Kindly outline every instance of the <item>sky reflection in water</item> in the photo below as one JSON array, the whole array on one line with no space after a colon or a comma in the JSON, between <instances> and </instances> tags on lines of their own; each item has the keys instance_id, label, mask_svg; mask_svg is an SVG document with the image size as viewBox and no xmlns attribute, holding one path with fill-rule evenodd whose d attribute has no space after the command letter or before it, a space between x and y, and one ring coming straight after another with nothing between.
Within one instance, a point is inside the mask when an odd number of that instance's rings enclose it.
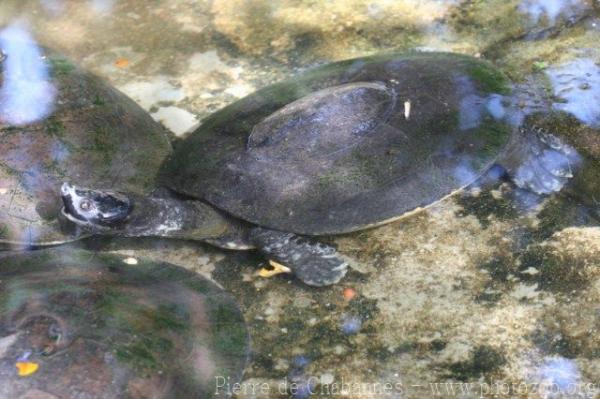
<instances>
[{"instance_id":1,"label":"sky reflection in water","mask_svg":"<svg viewBox=\"0 0 600 399\"><path fill-rule=\"evenodd\" d=\"M585 7L581 0L523 0L519 6L519 11L528 15L534 23L538 23L544 16L550 25L554 25L560 15L569 18L583 8Z\"/></svg>"},{"instance_id":2,"label":"sky reflection in water","mask_svg":"<svg viewBox=\"0 0 600 399\"><path fill-rule=\"evenodd\" d=\"M580 120L585 123L595 127L600 125L600 68L592 59L586 58L574 60L558 67L550 68L546 73L551 82L554 95L560 98L563 102L558 102L554 104L555 108L571 113Z\"/></svg>"},{"instance_id":3,"label":"sky reflection in water","mask_svg":"<svg viewBox=\"0 0 600 399\"><path fill-rule=\"evenodd\" d=\"M65 0L39 0L41 4L48 13L55 15L62 14L65 10ZM96 12L100 14L107 13L111 12L115 4L115 0L89 0L88 2L91 8Z\"/></svg>"},{"instance_id":4,"label":"sky reflection in water","mask_svg":"<svg viewBox=\"0 0 600 399\"><path fill-rule=\"evenodd\" d=\"M41 51L32 37L21 22L16 22L0 31L0 47L6 56L2 64L3 72L3 81L0 90L0 118L3 122L15 125L23 125L43 119L51 113L53 109L56 91L50 80L48 66L42 55Z\"/></svg>"},{"instance_id":5,"label":"sky reflection in water","mask_svg":"<svg viewBox=\"0 0 600 399\"><path fill-rule=\"evenodd\" d=\"M554 357L547 357L539 368L537 374L541 385L547 388L548 393L563 394L573 393L581 381L581 377L579 369L575 361L559 356Z\"/></svg>"}]
</instances>

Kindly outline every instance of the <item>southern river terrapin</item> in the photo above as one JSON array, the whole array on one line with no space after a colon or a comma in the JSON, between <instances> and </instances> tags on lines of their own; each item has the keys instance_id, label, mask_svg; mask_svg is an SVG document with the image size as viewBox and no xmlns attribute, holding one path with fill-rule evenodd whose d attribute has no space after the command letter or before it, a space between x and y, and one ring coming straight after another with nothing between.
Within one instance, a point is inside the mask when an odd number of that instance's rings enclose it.
<instances>
[{"instance_id":1,"label":"southern river terrapin","mask_svg":"<svg viewBox=\"0 0 600 399\"><path fill-rule=\"evenodd\" d=\"M153 398L160 399L229 397L222 387L227 383L239 383L248 355L248 334L242 315L233 298L213 283L194 273L170 264L69 249L58 248L16 254L0 253L0 398Z\"/></svg>"},{"instance_id":2,"label":"southern river terrapin","mask_svg":"<svg viewBox=\"0 0 600 399\"><path fill-rule=\"evenodd\" d=\"M580 160L575 150L557 137L530 122L553 113L543 109L530 115L520 106L508 79L488 62L473 57L449 53L419 52L353 59L320 67L289 81L271 85L215 113L179 145L161 168L157 185L168 188L147 196L131 193L84 188L65 183L62 187L65 216L94 233L133 236L162 236L202 240L227 248L256 249L288 268L305 283L318 286L335 283L345 274L347 265L334 249L305 237L350 232L386 223L434 202L472 183L494 164L501 163L517 185L542 195L562 189Z\"/></svg>"},{"instance_id":3,"label":"southern river terrapin","mask_svg":"<svg viewBox=\"0 0 600 399\"><path fill-rule=\"evenodd\" d=\"M5 58L1 63L0 86L0 246L41 246L61 243L75 239L80 235L78 231L59 228L59 217L62 204L59 184L67 178L89 185L113 186L141 192L153 184L155 174L164 158L172 149L163 128L133 101L95 76L82 70L63 57L51 51L39 48L29 40L13 33L10 37L0 37L0 44Z\"/></svg>"}]
</instances>

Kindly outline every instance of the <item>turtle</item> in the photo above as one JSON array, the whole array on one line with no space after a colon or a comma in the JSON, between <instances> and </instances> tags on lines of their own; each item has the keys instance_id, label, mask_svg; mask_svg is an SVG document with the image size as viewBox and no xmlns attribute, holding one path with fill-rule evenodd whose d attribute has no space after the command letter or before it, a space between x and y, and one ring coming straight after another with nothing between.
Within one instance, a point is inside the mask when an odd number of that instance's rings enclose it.
<instances>
[{"instance_id":1,"label":"turtle","mask_svg":"<svg viewBox=\"0 0 600 399\"><path fill-rule=\"evenodd\" d=\"M72 224L62 222L61 211L60 183L65 179L75 179L89 185L114 185L133 190L144 190L151 186L162 161L171 151L171 144L165 128L153 119L135 102L97 76L84 70L59 53L36 45L13 34L9 39L0 40L4 58L0 63L0 198L0 247L40 247L64 243L85 236L81 229L74 229Z\"/></svg>"},{"instance_id":2,"label":"turtle","mask_svg":"<svg viewBox=\"0 0 600 399\"><path fill-rule=\"evenodd\" d=\"M230 398L231 391L226 384L238 384L248 358L249 338L244 319L234 299L214 283L195 273L171 264L111 254L104 254L58 246L34 251L1 254L0 285L0 396L4 398Z\"/></svg>"},{"instance_id":3,"label":"turtle","mask_svg":"<svg viewBox=\"0 0 600 399\"><path fill-rule=\"evenodd\" d=\"M510 176L516 185L542 196L558 191L568 182L582 160L577 151L556 133L539 127L538 119L559 117L541 101L531 101L531 106L523 107L520 100L526 92L488 61L467 55L438 52L410 52L372 56L336 62L315 68L289 80L270 85L214 113L178 145L162 165L157 177L158 190L150 195L127 192L111 187L87 187L66 180L61 187L66 218L95 234L134 236L158 236L200 240L228 249L255 249L307 284L319 287L336 283L345 275L350 261L316 237L349 233L388 223L430 205L468 186L486 173Z\"/></svg>"}]
</instances>

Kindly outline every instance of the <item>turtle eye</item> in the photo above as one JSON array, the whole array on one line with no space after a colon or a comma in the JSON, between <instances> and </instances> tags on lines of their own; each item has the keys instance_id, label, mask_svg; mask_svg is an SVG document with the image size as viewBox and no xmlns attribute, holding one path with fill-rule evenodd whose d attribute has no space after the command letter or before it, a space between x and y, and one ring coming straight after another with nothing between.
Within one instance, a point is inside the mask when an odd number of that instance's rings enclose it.
<instances>
[{"instance_id":1,"label":"turtle eye","mask_svg":"<svg viewBox=\"0 0 600 399\"><path fill-rule=\"evenodd\" d=\"M88 200L82 200L80 204L80 209L84 211L86 211L90 209L91 207L91 202Z\"/></svg>"}]
</instances>

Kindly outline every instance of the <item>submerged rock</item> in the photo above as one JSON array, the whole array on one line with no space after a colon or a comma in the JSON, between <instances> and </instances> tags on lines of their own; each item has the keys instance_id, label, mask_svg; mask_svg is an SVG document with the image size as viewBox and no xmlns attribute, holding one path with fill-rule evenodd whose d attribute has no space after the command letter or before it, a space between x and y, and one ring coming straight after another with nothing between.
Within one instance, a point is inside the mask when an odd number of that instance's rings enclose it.
<instances>
[{"instance_id":1,"label":"submerged rock","mask_svg":"<svg viewBox=\"0 0 600 399\"><path fill-rule=\"evenodd\" d=\"M279 54L309 47L312 53L329 58L337 58L351 55L353 51L369 51L384 46L392 46L396 49L417 45L422 29L444 16L452 2L443 2L432 0L414 2L405 0L393 1L347 0L301 2L286 0L275 2L264 0L253 1L235 0L215 0L212 6L214 17L213 23L217 31L224 35L241 50L254 55Z\"/></svg>"}]
</instances>

